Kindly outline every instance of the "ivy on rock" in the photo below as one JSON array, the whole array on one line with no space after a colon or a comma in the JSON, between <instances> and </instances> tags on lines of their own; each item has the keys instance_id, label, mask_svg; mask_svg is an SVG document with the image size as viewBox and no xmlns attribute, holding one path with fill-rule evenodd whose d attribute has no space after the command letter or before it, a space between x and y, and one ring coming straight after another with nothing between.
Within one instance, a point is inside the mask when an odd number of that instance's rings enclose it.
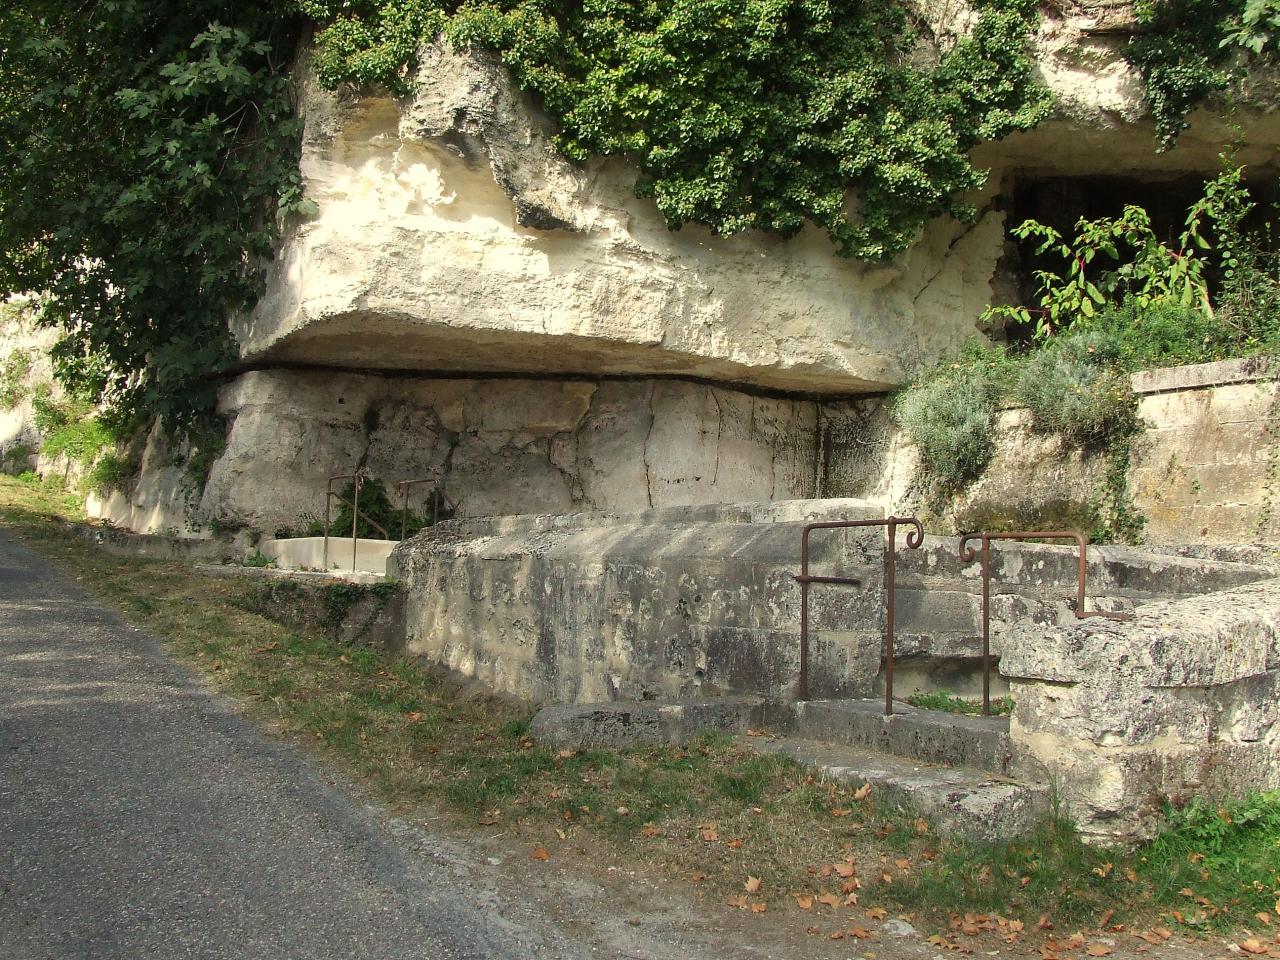
<instances>
[{"instance_id":1,"label":"ivy on rock","mask_svg":"<svg viewBox=\"0 0 1280 960\"><path fill-rule=\"evenodd\" d=\"M1280 40L1280 0L1141 0L1134 6L1139 30L1128 45L1126 57L1144 78L1146 100L1155 122L1159 150L1171 149L1187 125L1186 116L1193 109L1213 96L1226 94L1252 70L1267 69L1274 73Z\"/></svg>"},{"instance_id":2,"label":"ivy on rock","mask_svg":"<svg viewBox=\"0 0 1280 960\"><path fill-rule=\"evenodd\" d=\"M559 126L559 148L577 161L593 155L626 157L639 167L638 195L652 198L672 228L698 222L725 236L753 228L791 238L810 222L825 229L841 256L885 260L908 248L928 220L941 214L969 220L974 212L962 195L985 183L985 173L969 163L971 147L1032 126L1048 111L1049 93L1034 80L1027 42L1038 21L1037 5L1029 0L979 0L975 28L931 58L905 2L875 3L862 0L503 0L483 3L434 0L299 0L301 12L329 25L317 35L316 69L324 84L378 83L401 93L406 88L419 44L441 35L456 47L497 50L521 87L538 95Z\"/></svg>"}]
</instances>

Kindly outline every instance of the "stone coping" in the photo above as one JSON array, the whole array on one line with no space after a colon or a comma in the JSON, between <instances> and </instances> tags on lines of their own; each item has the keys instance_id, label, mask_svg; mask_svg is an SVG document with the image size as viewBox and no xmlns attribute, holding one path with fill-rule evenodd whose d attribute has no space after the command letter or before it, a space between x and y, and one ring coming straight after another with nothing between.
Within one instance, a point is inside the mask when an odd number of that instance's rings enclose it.
<instances>
[{"instance_id":1,"label":"stone coping","mask_svg":"<svg viewBox=\"0 0 1280 960\"><path fill-rule=\"evenodd\" d=\"M194 564L194 570L199 573L216 577L267 580L286 580L308 583L325 583L344 582L362 585L370 585L388 582L387 575L358 571L338 571L328 572L322 571L284 570L267 567L252 567L234 563L222 564Z\"/></svg>"},{"instance_id":2,"label":"stone coping","mask_svg":"<svg viewBox=\"0 0 1280 960\"><path fill-rule=\"evenodd\" d=\"M884 507L869 501L850 498L828 498L749 503L737 503L661 508L637 512L603 512L560 514L531 514L460 519L441 522L419 534L430 536L433 531L459 536L497 536L550 531L626 526L684 526L694 524L744 524L817 522L836 519L879 519L884 517Z\"/></svg>"},{"instance_id":3,"label":"stone coping","mask_svg":"<svg viewBox=\"0 0 1280 960\"><path fill-rule=\"evenodd\" d=\"M1134 393L1140 395L1195 389L1239 383L1248 383L1271 379L1277 373L1277 366L1270 358L1262 357L1223 360L1207 363L1140 371L1131 375L1131 387Z\"/></svg>"}]
</instances>

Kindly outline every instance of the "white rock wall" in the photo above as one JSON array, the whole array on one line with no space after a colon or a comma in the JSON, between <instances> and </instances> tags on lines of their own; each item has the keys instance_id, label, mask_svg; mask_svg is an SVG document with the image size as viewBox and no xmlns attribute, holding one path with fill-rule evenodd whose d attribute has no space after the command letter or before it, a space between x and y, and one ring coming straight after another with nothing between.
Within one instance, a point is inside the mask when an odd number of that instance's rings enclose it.
<instances>
[{"instance_id":1,"label":"white rock wall","mask_svg":"<svg viewBox=\"0 0 1280 960\"><path fill-rule=\"evenodd\" d=\"M606 381L392 377L316 371L264 371L245 374L222 392L221 408L230 420L226 452L214 466L196 513L201 517L247 524L271 534L278 527L296 528L322 513L326 478L363 467L390 487L398 480L439 475L460 516L592 510L630 510L734 501L766 501L816 496L818 404L672 380ZM423 486L413 498L420 507L428 492Z\"/></svg>"}]
</instances>

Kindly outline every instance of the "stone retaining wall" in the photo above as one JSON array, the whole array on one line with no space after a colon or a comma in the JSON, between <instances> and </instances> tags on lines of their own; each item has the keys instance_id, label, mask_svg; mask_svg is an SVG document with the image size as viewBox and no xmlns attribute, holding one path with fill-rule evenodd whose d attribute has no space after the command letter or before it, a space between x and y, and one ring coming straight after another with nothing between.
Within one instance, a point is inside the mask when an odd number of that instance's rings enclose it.
<instances>
[{"instance_id":1,"label":"stone retaining wall","mask_svg":"<svg viewBox=\"0 0 1280 960\"><path fill-rule=\"evenodd\" d=\"M1150 832L1165 798L1212 797L1280 787L1280 580L1270 579L1216 593L1141 606L1134 622L1086 620L1049 629L1022 627L1005 641L1000 670L1009 677L1016 704L1011 727L1014 744L1047 768L1070 814L1085 834L1101 839L1124 839Z\"/></svg>"}]
</instances>

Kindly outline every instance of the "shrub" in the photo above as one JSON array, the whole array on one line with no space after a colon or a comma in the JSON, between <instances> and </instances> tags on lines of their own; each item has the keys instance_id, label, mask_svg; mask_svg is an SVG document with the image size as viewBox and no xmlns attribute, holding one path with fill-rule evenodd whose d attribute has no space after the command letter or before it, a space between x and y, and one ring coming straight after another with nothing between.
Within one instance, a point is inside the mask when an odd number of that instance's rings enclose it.
<instances>
[{"instance_id":1,"label":"shrub","mask_svg":"<svg viewBox=\"0 0 1280 960\"><path fill-rule=\"evenodd\" d=\"M0 409L12 409L24 400L29 392L26 380L32 368L31 354L24 350L13 350L0 365Z\"/></svg>"},{"instance_id":2,"label":"shrub","mask_svg":"<svg viewBox=\"0 0 1280 960\"><path fill-rule=\"evenodd\" d=\"M1032 411L1034 429L1041 433L1059 434L1066 442L1096 448L1113 438L1131 435L1137 428L1135 404L1124 367L1114 363L1117 343L1098 331L1083 331L1060 336L1044 348L1029 355L1022 367L1014 391L1015 400Z\"/></svg>"},{"instance_id":3,"label":"shrub","mask_svg":"<svg viewBox=\"0 0 1280 960\"><path fill-rule=\"evenodd\" d=\"M995 419L999 402L1004 392L1009 369L1003 350L999 348L986 348L975 341L969 344L955 362L939 364L900 395L894 411L895 417L919 452L922 474L935 493L954 492L981 475L993 455Z\"/></svg>"}]
</instances>

